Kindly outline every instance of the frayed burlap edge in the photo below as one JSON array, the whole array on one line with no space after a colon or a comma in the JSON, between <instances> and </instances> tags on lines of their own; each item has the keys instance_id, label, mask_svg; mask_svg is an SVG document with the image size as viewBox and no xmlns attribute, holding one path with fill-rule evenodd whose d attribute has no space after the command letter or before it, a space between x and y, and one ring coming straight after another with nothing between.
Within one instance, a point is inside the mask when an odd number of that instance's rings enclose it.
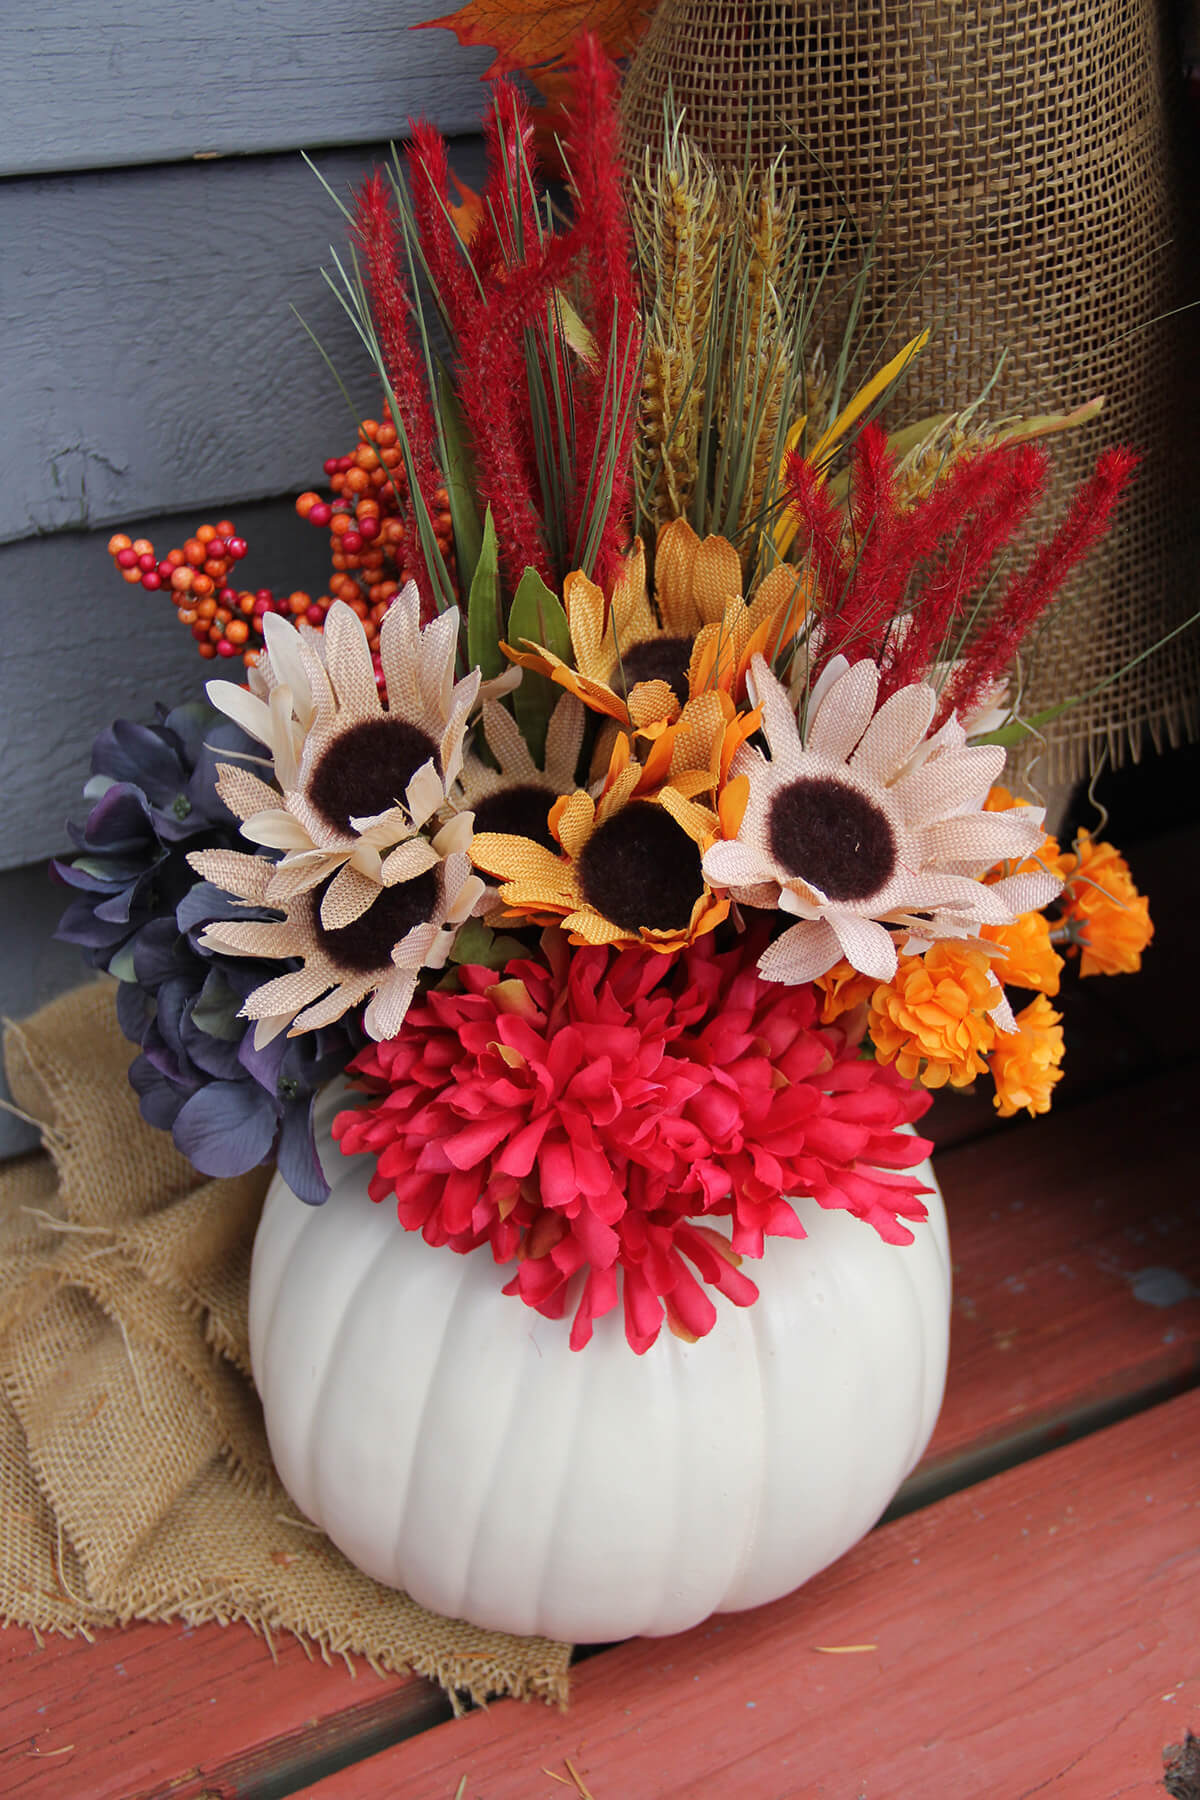
<instances>
[{"instance_id":1,"label":"frayed burlap edge","mask_svg":"<svg viewBox=\"0 0 1200 1800\"><path fill-rule=\"evenodd\" d=\"M515 1638L437 1616L356 1571L320 1531L299 1516L270 1465L260 1414L249 1380L245 1317L250 1251L265 1181L260 1174L229 1182L207 1181L141 1120L125 1075L130 1053L116 1026L112 985L96 983L65 996L6 1035L6 1056L15 1102L43 1128L47 1151L0 1169L0 1617L40 1633L84 1634L137 1619L203 1623L243 1621L266 1640L289 1631L329 1660L363 1661L379 1674L412 1672L438 1682L456 1708L503 1695L566 1704L570 1649L548 1640Z\"/></svg>"}]
</instances>

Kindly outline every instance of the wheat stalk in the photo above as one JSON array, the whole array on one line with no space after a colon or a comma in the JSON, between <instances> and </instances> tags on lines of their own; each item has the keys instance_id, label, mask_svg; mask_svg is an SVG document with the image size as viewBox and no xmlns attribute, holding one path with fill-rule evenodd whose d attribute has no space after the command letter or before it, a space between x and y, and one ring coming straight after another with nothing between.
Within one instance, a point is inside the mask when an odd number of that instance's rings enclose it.
<instances>
[{"instance_id":1,"label":"wheat stalk","mask_svg":"<svg viewBox=\"0 0 1200 1800\"><path fill-rule=\"evenodd\" d=\"M649 306L637 457L642 514L653 528L690 510L697 481L696 448L703 410L710 319L722 234L718 183L706 159L668 124L664 154L658 163L647 149L642 175L634 183L634 221L643 257L643 291Z\"/></svg>"}]
</instances>

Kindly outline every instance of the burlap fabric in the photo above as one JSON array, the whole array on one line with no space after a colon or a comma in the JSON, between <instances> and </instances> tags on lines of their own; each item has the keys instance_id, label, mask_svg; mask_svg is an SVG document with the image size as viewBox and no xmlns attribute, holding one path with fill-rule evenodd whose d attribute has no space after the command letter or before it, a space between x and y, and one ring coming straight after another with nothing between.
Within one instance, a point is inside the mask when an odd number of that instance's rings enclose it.
<instances>
[{"instance_id":1,"label":"burlap fabric","mask_svg":"<svg viewBox=\"0 0 1200 1800\"><path fill-rule=\"evenodd\" d=\"M23 1111L42 1125L47 1151L0 1170L0 1617L44 1631L77 1632L134 1619L246 1620L258 1630L295 1632L330 1653L360 1654L379 1670L411 1669L477 1701L499 1694L564 1700L569 1652L565 1645L492 1633L434 1615L362 1575L297 1511L274 1474L249 1369L247 1326L250 1254L266 1181L264 1172L222 1182L199 1177L162 1134L143 1124L125 1076L131 1053L116 1024L113 986L105 981L69 993L6 1034L5 1049L11 1091Z\"/></svg>"},{"instance_id":2,"label":"burlap fabric","mask_svg":"<svg viewBox=\"0 0 1200 1800\"><path fill-rule=\"evenodd\" d=\"M1164 317L1200 292L1187 253L1195 244L1197 197L1173 111L1180 79L1163 0L910 0L828 0L661 0L625 82L627 145L659 139L668 84L690 134L723 166L766 165L779 150L805 201L811 250L819 265L841 225L844 234L823 292L825 341L836 340L845 314L847 277L878 227L878 261L867 307L863 375L926 323L937 329L888 418L914 418L970 404L992 375L999 350L1008 352L984 416L1068 409L1097 393L1109 397L1103 420L1056 445L1060 495L1083 477L1103 442L1125 442L1145 451L1145 466L1110 539L1092 558L1038 645L1024 711L1087 692L1185 620L1198 606L1197 315ZM1149 732L1158 746L1200 725L1200 632L1191 632L1049 728L1039 774L1048 782L1077 774L1105 748L1117 762Z\"/></svg>"}]
</instances>

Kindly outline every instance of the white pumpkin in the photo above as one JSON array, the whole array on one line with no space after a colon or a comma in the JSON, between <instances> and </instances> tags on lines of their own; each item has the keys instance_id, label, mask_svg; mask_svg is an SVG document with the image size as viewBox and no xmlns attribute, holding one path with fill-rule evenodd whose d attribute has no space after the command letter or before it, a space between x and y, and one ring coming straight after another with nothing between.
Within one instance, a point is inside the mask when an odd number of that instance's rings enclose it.
<instances>
[{"instance_id":1,"label":"white pumpkin","mask_svg":"<svg viewBox=\"0 0 1200 1800\"><path fill-rule=\"evenodd\" d=\"M509 1277L485 1248L462 1257L399 1228L393 1205L368 1199L369 1159L342 1156L327 1135L340 1092L318 1102L318 1139L333 1192L324 1207L305 1206L275 1177L255 1245L250 1308L251 1353L275 1464L294 1501L364 1571L436 1611L487 1627L583 1642L680 1632L716 1612L750 1608L789 1592L843 1553L873 1525L925 1448L940 1408L947 1359L950 1276L944 1209L936 1191L911 1246L890 1246L854 1217L797 1201L806 1239L770 1239L762 1262L744 1265L761 1289L759 1302L743 1310L717 1295L718 1322L709 1336L687 1345L666 1330L643 1357L628 1349L619 1308L601 1319L586 1350L568 1349L569 1320L548 1321L500 1289Z\"/></svg>"}]
</instances>

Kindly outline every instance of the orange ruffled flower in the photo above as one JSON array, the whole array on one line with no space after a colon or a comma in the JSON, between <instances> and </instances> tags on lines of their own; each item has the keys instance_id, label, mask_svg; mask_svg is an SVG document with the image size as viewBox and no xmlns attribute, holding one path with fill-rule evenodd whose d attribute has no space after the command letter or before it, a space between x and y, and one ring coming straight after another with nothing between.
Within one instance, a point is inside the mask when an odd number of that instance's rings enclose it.
<instances>
[{"instance_id":1,"label":"orange ruffled flower","mask_svg":"<svg viewBox=\"0 0 1200 1800\"><path fill-rule=\"evenodd\" d=\"M990 956L977 942L942 939L922 956L901 956L894 980L876 987L870 1006L869 1030L878 1061L894 1065L906 1079L919 1080L928 1088L966 1087L987 1070L986 1058L997 1040L997 1029L989 1013L1000 998L995 984L989 979Z\"/></svg>"},{"instance_id":2,"label":"orange ruffled flower","mask_svg":"<svg viewBox=\"0 0 1200 1800\"><path fill-rule=\"evenodd\" d=\"M875 977L860 974L844 957L828 971L812 983L822 996L821 1009L821 1024L830 1024L862 1004L870 1002L879 984Z\"/></svg>"},{"instance_id":3,"label":"orange ruffled flower","mask_svg":"<svg viewBox=\"0 0 1200 1800\"><path fill-rule=\"evenodd\" d=\"M1046 833L1039 849L1032 857L1019 861L1008 860L997 864L983 879L991 883L1013 874L1035 872L1042 870L1055 874L1064 875L1064 857L1057 839ZM984 811L1002 812L1030 804L1014 796L1002 785L995 785L990 790L984 805Z\"/></svg>"},{"instance_id":4,"label":"orange ruffled flower","mask_svg":"<svg viewBox=\"0 0 1200 1800\"><path fill-rule=\"evenodd\" d=\"M1111 844L1095 841L1083 829L1077 835L1074 855L1063 856L1062 863L1067 882L1064 898L1063 922L1068 925L1073 943L1081 949L1080 975L1134 973L1141 968L1141 956L1155 934L1146 897L1138 893L1125 860Z\"/></svg>"},{"instance_id":5,"label":"orange ruffled flower","mask_svg":"<svg viewBox=\"0 0 1200 1800\"><path fill-rule=\"evenodd\" d=\"M1032 1116L1050 1111L1052 1087L1060 1080L1064 1043L1060 1014L1053 1009L1043 994L1039 994L1016 1016L1017 1032L998 1034L989 1065L996 1088L994 1103L1002 1117L1009 1118L1022 1108Z\"/></svg>"},{"instance_id":6,"label":"orange ruffled flower","mask_svg":"<svg viewBox=\"0 0 1200 1800\"><path fill-rule=\"evenodd\" d=\"M1060 976L1065 961L1053 948L1050 922L1042 912L1033 911L1021 914L1013 924L1005 926L983 925L981 935L1004 948L1005 956L1000 972L1005 982L1019 988L1054 996L1059 992Z\"/></svg>"}]
</instances>

